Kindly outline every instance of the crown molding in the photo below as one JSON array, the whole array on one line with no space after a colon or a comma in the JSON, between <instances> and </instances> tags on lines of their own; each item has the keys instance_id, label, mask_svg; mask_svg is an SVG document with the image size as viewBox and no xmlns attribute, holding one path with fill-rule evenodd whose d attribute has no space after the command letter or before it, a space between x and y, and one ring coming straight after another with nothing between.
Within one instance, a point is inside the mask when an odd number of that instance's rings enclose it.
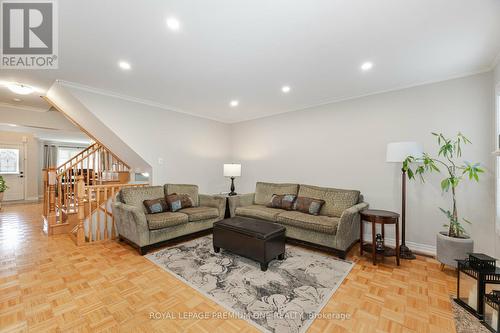
<instances>
[{"instance_id":1,"label":"crown molding","mask_svg":"<svg viewBox=\"0 0 500 333\"><path fill-rule=\"evenodd\" d=\"M2 102L0 102L0 107L12 108L14 109L27 111L38 112L42 113L45 112L49 111L49 108L46 109L44 108L33 107L29 106L14 104Z\"/></svg>"},{"instance_id":2,"label":"crown molding","mask_svg":"<svg viewBox=\"0 0 500 333\"><path fill-rule=\"evenodd\" d=\"M327 99L310 104L306 104L294 109L282 111L267 115L244 118L240 120L227 120L215 117L204 116L190 112L160 103L148 100L126 95L115 92L89 86L69 81L61 80L56 80L60 85L119 99L158 108L169 111L188 115L193 117L200 118L227 124L236 124L259 119L263 119L288 113L302 111L348 101L379 95L387 93L400 91L412 88L464 78L489 72L500 62L500 53L493 64L485 68L478 70L454 75L446 76L436 79L426 81L416 82L405 85L396 86L391 88L376 91L368 93Z\"/></svg>"},{"instance_id":3,"label":"crown molding","mask_svg":"<svg viewBox=\"0 0 500 333\"><path fill-rule=\"evenodd\" d=\"M440 83L457 79L459 79L491 72L491 68L487 67L477 71L474 71L456 75L448 76L441 78L432 80L413 83L411 84L398 86L387 89L364 94L355 95L324 100L313 104L307 104L295 109L286 111L278 112L271 115L252 117L242 120L228 122L231 124L235 124L243 122L266 118L281 115L286 113L295 112L321 107L329 105L363 98L393 92L395 92L427 85Z\"/></svg>"},{"instance_id":4,"label":"crown molding","mask_svg":"<svg viewBox=\"0 0 500 333\"><path fill-rule=\"evenodd\" d=\"M229 123L219 118L213 117L204 116L190 112L171 106L149 100L127 95L122 94L115 92L89 86L69 81L60 80L56 80L56 82L63 86L98 94L105 96L110 97L121 99L127 101L145 105L147 106L159 108L167 111L179 113L188 115L193 117L211 120L222 123Z\"/></svg>"}]
</instances>

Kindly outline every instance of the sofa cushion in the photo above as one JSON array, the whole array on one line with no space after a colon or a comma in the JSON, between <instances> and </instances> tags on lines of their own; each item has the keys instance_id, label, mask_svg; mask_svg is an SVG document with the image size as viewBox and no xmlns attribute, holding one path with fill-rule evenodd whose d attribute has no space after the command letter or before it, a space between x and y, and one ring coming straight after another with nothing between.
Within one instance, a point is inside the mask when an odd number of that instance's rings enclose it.
<instances>
[{"instance_id":1,"label":"sofa cushion","mask_svg":"<svg viewBox=\"0 0 500 333\"><path fill-rule=\"evenodd\" d=\"M319 215L319 213L321 209L325 202L324 200L311 198L307 197L298 196L293 205L293 210L295 210L304 213L314 215Z\"/></svg>"},{"instance_id":2,"label":"sofa cushion","mask_svg":"<svg viewBox=\"0 0 500 333\"><path fill-rule=\"evenodd\" d=\"M121 189L121 198L125 204L134 206L142 210L146 213L148 212L143 204L144 200L150 200L159 198L164 196L163 186L146 186L142 187L126 187Z\"/></svg>"},{"instance_id":3,"label":"sofa cushion","mask_svg":"<svg viewBox=\"0 0 500 333\"><path fill-rule=\"evenodd\" d=\"M298 184L285 184L273 183L257 182L256 186L254 203L258 205L266 205L270 202L273 195L276 194L281 195L288 194L292 194L297 195L298 189Z\"/></svg>"},{"instance_id":4,"label":"sofa cushion","mask_svg":"<svg viewBox=\"0 0 500 333\"><path fill-rule=\"evenodd\" d=\"M198 199L199 192L198 187L197 185L181 184L166 184L165 183L164 188L165 195L174 194L174 193L179 194L188 194L191 198L193 201L193 205L198 207L199 203L199 197Z\"/></svg>"},{"instance_id":5,"label":"sofa cushion","mask_svg":"<svg viewBox=\"0 0 500 333\"><path fill-rule=\"evenodd\" d=\"M336 234L338 225L340 219L336 217L322 216L316 216L296 211L287 211L280 213L277 217L277 222L284 225L288 225L309 230L330 234Z\"/></svg>"},{"instance_id":6,"label":"sofa cushion","mask_svg":"<svg viewBox=\"0 0 500 333\"><path fill-rule=\"evenodd\" d=\"M166 201L164 197L161 198L149 200L144 200L143 203L145 207L148 214L152 214L165 212L168 211L168 206Z\"/></svg>"},{"instance_id":7,"label":"sofa cushion","mask_svg":"<svg viewBox=\"0 0 500 333\"><path fill-rule=\"evenodd\" d=\"M320 187L308 185L300 185L298 195L301 196L324 200L325 202L319 214L334 217L340 217L344 210L353 206L358 203L360 192L356 190L347 190L331 188Z\"/></svg>"},{"instance_id":8,"label":"sofa cushion","mask_svg":"<svg viewBox=\"0 0 500 333\"><path fill-rule=\"evenodd\" d=\"M194 205L193 199L187 194L178 194L174 193L166 196L165 198L168 205L169 210L173 212L179 211L180 209L187 208L195 206Z\"/></svg>"},{"instance_id":9,"label":"sofa cushion","mask_svg":"<svg viewBox=\"0 0 500 333\"><path fill-rule=\"evenodd\" d=\"M190 222L197 221L205 220L218 217L219 216L219 212L217 208L209 207L197 206L199 207L195 207L185 208L180 210L179 213L183 213L188 215L188 219Z\"/></svg>"},{"instance_id":10,"label":"sofa cushion","mask_svg":"<svg viewBox=\"0 0 500 333\"><path fill-rule=\"evenodd\" d=\"M293 208L294 203L297 197L295 194L289 194L281 195L273 194L271 200L266 206L270 208L277 208L287 210L292 210Z\"/></svg>"},{"instance_id":11,"label":"sofa cushion","mask_svg":"<svg viewBox=\"0 0 500 333\"><path fill-rule=\"evenodd\" d=\"M166 228L171 227L182 224L188 222L188 215L181 213L175 212L163 212L165 213L150 214L146 214L146 220L148 221L148 225L150 230L154 230Z\"/></svg>"},{"instance_id":12,"label":"sofa cushion","mask_svg":"<svg viewBox=\"0 0 500 333\"><path fill-rule=\"evenodd\" d=\"M238 216L248 217L265 220L269 221L276 222L278 214L286 211L279 209L271 208L261 205L251 205L249 206L237 207L234 213Z\"/></svg>"}]
</instances>

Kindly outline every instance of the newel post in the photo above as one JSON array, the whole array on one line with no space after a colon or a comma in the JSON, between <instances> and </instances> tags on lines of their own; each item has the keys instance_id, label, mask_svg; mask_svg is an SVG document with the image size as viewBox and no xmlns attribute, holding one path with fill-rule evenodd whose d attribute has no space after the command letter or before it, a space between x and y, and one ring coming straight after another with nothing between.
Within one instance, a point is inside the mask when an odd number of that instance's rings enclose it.
<instances>
[{"instance_id":1,"label":"newel post","mask_svg":"<svg viewBox=\"0 0 500 333\"><path fill-rule=\"evenodd\" d=\"M84 204L85 192L85 181L83 175L79 175L77 178L77 202L78 226L77 233L76 237L77 245L83 245L85 242L84 224L85 214Z\"/></svg>"},{"instance_id":2,"label":"newel post","mask_svg":"<svg viewBox=\"0 0 500 333\"><path fill-rule=\"evenodd\" d=\"M47 177L48 189L47 187L48 195L48 211L47 218L49 226L49 233L51 232L50 226L56 224L56 218L57 220L56 211L56 185L57 179L56 172L56 168L52 167L47 169Z\"/></svg>"}]
</instances>

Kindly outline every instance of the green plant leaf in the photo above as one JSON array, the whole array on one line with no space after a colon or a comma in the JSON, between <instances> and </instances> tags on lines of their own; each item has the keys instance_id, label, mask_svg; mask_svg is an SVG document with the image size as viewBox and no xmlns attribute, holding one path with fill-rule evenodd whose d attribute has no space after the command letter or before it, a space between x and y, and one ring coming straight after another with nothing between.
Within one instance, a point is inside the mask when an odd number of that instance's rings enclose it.
<instances>
[{"instance_id":1,"label":"green plant leaf","mask_svg":"<svg viewBox=\"0 0 500 333\"><path fill-rule=\"evenodd\" d=\"M448 192L450 187L450 179L448 178L446 178L441 181L441 187L442 191Z\"/></svg>"},{"instance_id":2,"label":"green plant leaf","mask_svg":"<svg viewBox=\"0 0 500 333\"><path fill-rule=\"evenodd\" d=\"M450 185L454 188L455 188L459 185L460 179L461 178L454 177L450 177L449 179Z\"/></svg>"}]
</instances>

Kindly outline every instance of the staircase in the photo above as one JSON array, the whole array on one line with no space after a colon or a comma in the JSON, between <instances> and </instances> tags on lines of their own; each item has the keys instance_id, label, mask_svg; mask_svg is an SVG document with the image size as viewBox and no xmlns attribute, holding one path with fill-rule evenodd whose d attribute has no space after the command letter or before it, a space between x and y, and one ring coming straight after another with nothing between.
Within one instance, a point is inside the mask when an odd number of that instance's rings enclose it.
<instances>
[{"instance_id":1,"label":"staircase","mask_svg":"<svg viewBox=\"0 0 500 333\"><path fill-rule=\"evenodd\" d=\"M129 184L130 178L130 167L105 147L96 142L72 158L56 168L43 169L44 194L43 203L43 215L44 219L43 228L48 235L65 234L70 234L78 245L115 238L116 233L112 205L116 194L121 188L131 186L143 186L147 184Z\"/></svg>"}]
</instances>

